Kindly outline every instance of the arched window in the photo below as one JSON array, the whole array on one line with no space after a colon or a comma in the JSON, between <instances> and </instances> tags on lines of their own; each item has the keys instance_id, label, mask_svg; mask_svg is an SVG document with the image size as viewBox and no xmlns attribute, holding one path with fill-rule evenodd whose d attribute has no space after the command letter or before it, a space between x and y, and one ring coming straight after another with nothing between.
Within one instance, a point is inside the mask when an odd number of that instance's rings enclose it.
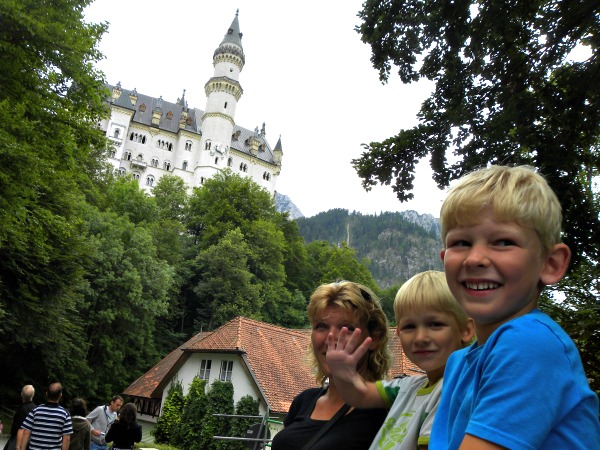
<instances>
[{"instance_id":1,"label":"arched window","mask_svg":"<svg viewBox=\"0 0 600 450\"><path fill-rule=\"evenodd\" d=\"M171 166L171 165L169 161L165 161L163 164L164 171L165 170L170 170Z\"/></svg>"},{"instance_id":2,"label":"arched window","mask_svg":"<svg viewBox=\"0 0 600 450\"><path fill-rule=\"evenodd\" d=\"M228 158L228 164L227 162L228 167L232 167L233 163L233 158L231 157Z\"/></svg>"},{"instance_id":3,"label":"arched window","mask_svg":"<svg viewBox=\"0 0 600 450\"><path fill-rule=\"evenodd\" d=\"M134 140L135 134L132 132L131 131L129 139L132 141Z\"/></svg>"},{"instance_id":4,"label":"arched window","mask_svg":"<svg viewBox=\"0 0 600 450\"><path fill-rule=\"evenodd\" d=\"M211 148L211 141L206 141L205 146L205 150L210 150Z\"/></svg>"},{"instance_id":5,"label":"arched window","mask_svg":"<svg viewBox=\"0 0 600 450\"><path fill-rule=\"evenodd\" d=\"M114 132L113 136L115 139L119 139L120 131L119 129L115 129Z\"/></svg>"},{"instance_id":6,"label":"arched window","mask_svg":"<svg viewBox=\"0 0 600 450\"><path fill-rule=\"evenodd\" d=\"M153 158L151 161L152 168L153 167L158 167L159 162L157 158Z\"/></svg>"},{"instance_id":7,"label":"arched window","mask_svg":"<svg viewBox=\"0 0 600 450\"><path fill-rule=\"evenodd\" d=\"M183 161L182 165L182 169L185 170L187 170L188 164L188 162L187 161Z\"/></svg>"},{"instance_id":8,"label":"arched window","mask_svg":"<svg viewBox=\"0 0 600 450\"><path fill-rule=\"evenodd\" d=\"M140 174L138 172L134 172L133 175L132 174L134 180L139 180L140 178Z\"/></svg>"},{"instance_id":9,"label":"arched window","mask_svg":"<svg viewBox=\"0 0 600 450\"><path fill-rule=\"evenodd\" d=\"M217 165L218 165L218 163L219 157L215 157L214 164Z\"/></svg>"},{"instance_id":10,"label":"arched window","mask_svg":"<svg viewBox=\"0 0 600 450\"><path fill-rule=\"evenodd\" d=\"M127 171L123 168L119 168L118 173L119 176L125 176L126 172Z\"/></svg>"},{"instance_id":11,"label":"arched window","mask_svg":"<svg viewBox=\"0 0 600 450\"><path fill-rule=\"evenodd\" d=\"M131 160L131 156L132 156L130 151L125 151L123 154L123 158L121 159L125 160L129 160L127 161Z\"/></svg>"},{"instance_id":12,"label":"arched window","mask_svg":"<svg viewBox=\"0 0 600 450\"><path fill-rule=\"evenodd\" d=\"M146 185L152 187L154 183L154 177L152 175L148 175L146 179Z\"/></svg>"}]
</instances>

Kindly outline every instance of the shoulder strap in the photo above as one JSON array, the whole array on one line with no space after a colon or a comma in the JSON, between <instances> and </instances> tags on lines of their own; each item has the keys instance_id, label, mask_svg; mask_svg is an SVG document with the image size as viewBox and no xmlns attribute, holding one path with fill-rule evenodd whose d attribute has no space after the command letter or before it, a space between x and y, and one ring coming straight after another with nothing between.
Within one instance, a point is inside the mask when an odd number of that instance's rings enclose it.
<instances>
[{"instance_id":1,"label":"shoulder strap","mask_svg":"<svg viewBox=\"0 0 600 450\"><path fill-rule=\"evenodd\" d=\"M351 406L344 404L330 420L326 422L326 423L312 438L301 450L308 450L328 431L332 428L339 419L347 413Z\"/></svg>"}]
</instances>

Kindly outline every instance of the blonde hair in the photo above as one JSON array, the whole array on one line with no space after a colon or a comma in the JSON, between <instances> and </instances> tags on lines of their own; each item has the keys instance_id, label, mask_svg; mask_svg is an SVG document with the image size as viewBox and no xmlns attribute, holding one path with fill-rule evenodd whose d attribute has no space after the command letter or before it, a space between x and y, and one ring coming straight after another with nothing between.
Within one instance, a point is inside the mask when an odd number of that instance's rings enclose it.
<instances>
[{"instance_id":1,"label":"blonde hair","mask_svg":"<svg viewBox=\"0 0 600 450\"><path fill-rule=\"evenodd\" d=\"M394 310L397 323L399 323L402 317L409 312L414 311L430 310L449 313L453 316L460 331L464 331L467 327L468 317L455 298L452 294L448 286L444 272L438 271L426 271L415 275L403 284L397 293L394 302Z\"/></svg>"},{"instance_id":2,"label":"blonde hair","mask_svg":"<svg viewBox=\"0 0 600 450\"><path fill-rule=\"evenodd\" d=\"M545 253L561 240L561 227L562 219L561 206L556 195L550 187L544 177L528 166L491 166L470 173L462 177L455 186L450 189L448 195L441 208L440 217L442 229L442 238L444 242L450 229L460 225L469 225L475 223L482 210L491 207L495 218L501 221L515 221L521 226L533 229L537 233Z\"/></svg>"},{"instance_id":3,"label":"blonde hair","mask_svg":"<svg viewBox=\"0 0 600 450\"><path fill-rule=\"evenodd\" d=\"M366 328L370 337L377 343L377 348L368 352L367 365L367 371L363 376L369 381L381 379L385 377L391 364L391 354L388 348L389 328L387 318L376 295L368 288L360 284L348 281L341 281L336 283L324 284L318 287L311 296L307 311L310 323L314 323L324 317L327 309L334 306L347 313ZM319 365L311 344L309 359L315 373L317 382L323 384L328 376Z\"/></svg>"}]
</instances>

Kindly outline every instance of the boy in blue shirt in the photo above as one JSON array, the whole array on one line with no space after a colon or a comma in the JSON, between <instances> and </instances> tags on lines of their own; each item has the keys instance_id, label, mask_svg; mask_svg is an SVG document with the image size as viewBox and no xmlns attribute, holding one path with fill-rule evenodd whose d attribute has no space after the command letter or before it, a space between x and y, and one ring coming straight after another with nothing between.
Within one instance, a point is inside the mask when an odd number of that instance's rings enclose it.
<instances>
[{"instance_id":1,"label":"boy in blue shirt","mask_svg":"<svg viewBox=\"0 0 600 450\"><path fill-rule=\"evenodd\" d=\"M529 167L492 166L466 175L450 190L441 210L442 237L444 245L441 255L448 284L452 292L469 317L474 318L477 341L469 347L453 353L448 360L444 376L444 388L432 432L430 448L435 450L472 449L600 449L600 434L598 397L589 387L578 352L573 342L557 323L536 308L543 287L558 282L565 274L570 258L570 248L561 242L561 208L557 198L543 177Z\"/></svg>"}]
</instances>

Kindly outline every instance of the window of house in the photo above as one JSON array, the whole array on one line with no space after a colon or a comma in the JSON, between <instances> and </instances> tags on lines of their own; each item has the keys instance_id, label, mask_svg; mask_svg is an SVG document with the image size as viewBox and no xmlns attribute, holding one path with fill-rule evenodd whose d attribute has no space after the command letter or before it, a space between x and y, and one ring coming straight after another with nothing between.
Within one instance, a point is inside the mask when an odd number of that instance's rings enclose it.
<instances>
[{"instance_id":1,"label":"window of house","mask_svg":"<svg viewBox=\"0 0 600 450\"><path fill-rule=\"evenodd\" d=\"M151 176L147 176L146 181L146 185L152 187L154 183L154 177L150 175Z\"/></svg>"},{"instance_id":2,"label":"window of house","mask_svg":"<svg viewBox=\"0 0 600 450\"><path fill-rule=\"evenodd\" d=\"M202 360L200 369L199 376L200 379L208 381L210 377L211 365L212 361L210 360Z\"/></svg>"},{"instance_id":3,"label":"window of house","mask_svg":"<svg viewBox=\"0 0 600 450\"><path fill-rule=\"evenodd\" d=\"M118 173L119 176L125 176L126 174L126 170L123 168L119 168Z\"/></svg>"},{"instance_id":4,"label":"window of house","mask_svg":"<svg viewBox=\"0 0 600 450\"><path fill-rule=\"evenodd\" d=\"M190 151L192 147L192 142L190 141L186 141L185 146L185 150L186 150Z\"/></svg>"},{"instance_id":5,"label":"window of house","mask_svg":"<svg viewBox=\"0 0 600 450\"><path fill-rule=\"evenodd\" d=\"M219 157L215 157L214 164L217 165L218 165L218 163Z\"/></svg>"},{"instance_id":6,"label":"window of house","mask_svg":"<svg viewBox=\"0 0 600 450\"><path fill-rule=\"evenodd\" d=\"M130 151L125 151L123 154L123 159L126 160L131 160L131 155L132 155Z\"/></svg>"},{"instance_id":7,"label":"window of house","mask_svg":"<svg viewBox=\"0 0 600 450\"><path fill-rule=\"evenodd\" d=\"M228 167L232 167L233 163L233 158L231 157L228 158L228 164L227 162Z\"/></svg>"},{"instance_id":8,"label":"window of house","mask_svg":"<svg viewBox=\"0 0 600 450\"><path fill-rule=\"evenodd\" d=\"M153 158L151 162L152 167L158 167L159 161L157 158Z\"/></svg>"},{"instance_id":9,"label":"window of house","mask_svg":"<svg viewBox=\"0 0 600 450\"><path fill-rule=\"evenodd\" d=\"M219 376L219 380L222 381L231 381L232 372L233 366L233 361L222 361L221 363L221 367Z\"/></svg>"},{"instance_id":10,"label":"window of house","mask_svg":"<svg viewBox=\"0 0 600 450\"><path fill-rule=\"evenodd\" d=\"M133 175L132 174L134 180L139 180L140 178L140 174L138 172L134 172Z\"/></svg>"},{"instance_id":11,"label":"window of house","mask_svg":"<svg viewBox=\"0 0 600 450\"><path fill-rule=\"evenodd\" d=\"M182 165L182 169L185 170L187 170L188 164L187 160L186 162L185 160Z\"/></svg>"},{"instance_id":12,"label":"window of house","mask_svg":"<svg viewBox=\"0 0 600 450\"><path fill-rule=\"evenodd\" d=\"M171 165L169 161L165 161L163 164L164 171L165 170L170 170L171 166Z\"/></svg>"},{"instance_id":13,"label":"window of house","mask_svg":"<svg viewBox=\"0 0 600 450\"><path fill-rule=\"evenodd\" d=\"M115 139L119 139L120 131L119 129L115 129L114 132L113 136Z\"/></svg>"},{"instance_id":14,"label":"window of house","mask_svg":"<svg viewBox=\"0 0 600 450\"><path fill-rule=\"evenodd\" d=\"M210 150L211 148L211 141L207 141L205 144L205 150Z\"/></svg>"}]
</instances>

